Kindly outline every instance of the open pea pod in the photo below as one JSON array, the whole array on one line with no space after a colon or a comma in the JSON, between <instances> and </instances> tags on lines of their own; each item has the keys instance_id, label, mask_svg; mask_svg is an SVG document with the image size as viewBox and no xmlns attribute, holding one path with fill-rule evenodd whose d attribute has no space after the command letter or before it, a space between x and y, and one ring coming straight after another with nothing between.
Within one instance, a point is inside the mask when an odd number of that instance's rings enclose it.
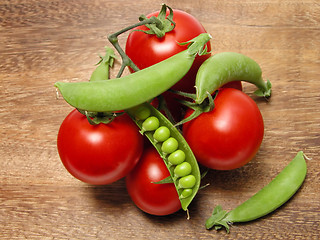
<instances>
[{"instance_id":1,"label":"open pea pod","mask_svg":"<svg viewBox=\"0 0 320 240\"><path fill-rule=\"evenodd\" d=\"M159 95L167 90L176 83L188 72L194 61L196 55L202 55L208 53L205 45L211 38L210 34L204 33L187 42L188 46L187 50L178 53L169 58L142 70L126 76L106 81L74 82L59 82L55 83L55 87L57 87L65 100L72 106L78 109L94 112L107 112L123 110L133 107L149 100Z\"/></svg>"},{"instance_id":2,"label":"open pea pod","mask_svg":"<svg viewBox=\"0 0 320 240\"><path fill-rule=\"evenodd\" d=\"M140 105L130 109L127 112L153 145L163 159L170 173L170 177L158 182L158 184L164 184L173 182L176 188L181 203L182 209L186 211L189 205L197 193L200 185L201 177L198 164L192 151L182 135L179 131L164 115L151 105L148 103L144 103Z\"/></svg>"}]
</instances>

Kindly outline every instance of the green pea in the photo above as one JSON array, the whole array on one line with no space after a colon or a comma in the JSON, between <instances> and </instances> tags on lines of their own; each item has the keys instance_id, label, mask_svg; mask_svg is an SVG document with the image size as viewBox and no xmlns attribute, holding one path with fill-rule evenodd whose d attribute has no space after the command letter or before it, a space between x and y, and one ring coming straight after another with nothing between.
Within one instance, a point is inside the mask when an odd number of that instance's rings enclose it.
<instances>
[{"instance_id":1,"label":"green pea","mask_svg":"<svg viewBox=\"0 0 320 240\"><path fill-rule=\"evenodd\" d=\"M185 162L182 163L178 165L174 168L174 173L176 177L182 177L186 176L190 174L192 170L192 168L190 164L191 163Z\"/></svg>"},{"instance_id":2,"label":"green pea","mask_svg":"<svg viewBox=\"0 0 320 240\"><path fill-rule=\"evenodd\" d=\"M165 126L162 126L158 128L155 132L153 136L154 139L158 142L162 142L166 140L170 137L170 132L169 128Z\"/></svg>"},{"instance_id":3,"label":"green pea","mask_svg":"<svg viewBox=\"0 0 320 240\"><path fill-rule=\"evenodd\" d=\"M188 176L185 176L181 178L180 178L178 183L180 188L193 188L196 182L196 180L195 176L191 175L186 175Z\"/></svg>"},{"instance_id":4,"label":"green pea","mask_svg":"<svg viewBox=\"0 0 320 240\"><path fill-rule=\"evenodd\" d=\"M159 124L159 119L157 117L153 116L149 117L142 123L142 132L147 131L152 131L156 130L159 126L160 122Z\"/></svg>"},{"instance_id":5,"label":"green pea","mask_svg":"<svg viewBox=\"0 0 320 240\"><path fill-rule=\"evenodd\" d=\"M173 165L177 165L183 162L184 162L186 157L184 152L181 150L179 149L175 151L169 155L168 159L169 163Z\"/></svg>"},{"instance_id":6,"label":"green pea","mask_svg":"<svg viewBox=\"0 0 320 240\"><path fill-rule=\"evenodd\" d=\"M162 146L161 147L162 152L166 154L172 153L173 152L177 150L178 146L178 142L175 138L171 137L170 138L163 142Z\"/></svg>"},{"instance_id":7,"label":"green pea","mask_svg":"<svg viewBox=\"0 0 320 240\"><path fill-rule=\"evenodd\" d=\"M135 110L134 108L134 114L136 118L136 119L140 120L144 120L148 118L151 114L151 110L143 105L139 105Z\"/></svg>"},{"instance_id":8,"label":"green pea","mask_svg":"<svg viewBox=\"0 0 320 240\"><path fill-rule=\"evenodd\" d=\"M186 189L184 189L181 193L179 198L181 199L186 198L192 195L193 191L192 189L188 188Z\"/></svg>"}]
</instances>

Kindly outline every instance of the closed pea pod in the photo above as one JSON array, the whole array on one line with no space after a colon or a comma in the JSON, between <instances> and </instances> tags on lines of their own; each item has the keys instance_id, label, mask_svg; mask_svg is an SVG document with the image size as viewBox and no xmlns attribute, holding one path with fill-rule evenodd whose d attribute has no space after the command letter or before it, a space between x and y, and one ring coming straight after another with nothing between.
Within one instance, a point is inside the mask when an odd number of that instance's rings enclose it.
<instances>
[{"instance_id":1,"label":"closed pea pod","mask_svg":"<svg viewBox=\"0 0 320 240\"><path fill-rule=\"evenodd\" d=\"M271 84L269 81L265 82L262 78L262 72L260 66L252 59L242 54L233 52L222 52L214 55L207 59L200 67L197 74L196 79L196 97L195 102L200 105L208 95L212 93L225 84L232 81L244 81L249 82L256 85L259 88L256 92L257 95L268 97L271 95Z\"/></svg>"},{"instance_id":2,"label":"closed pea pod","mask_svg":"<svg viewBox=\"0 0 320 240\"><path fill-rule=\"evenodd\" d=\"M180 125L189 121L197 117L204 112L210 112L214 107L214 97L217 96L212 94L226 83L237 81L243 81L251 83L258 87L254 94L267 98L271 96L271 83L268 79L265 83L262 77L262 72L260 66L252 59L242 54L233 52L221 52L212 56L202 63L197 73L195 82L196 94L176 92L178 94L193 99L193 102L181 101L185 105L194 110L192 114L175 125ZM204 100L208 97L207 101Z\"/></svg>"},{"instance_id":3,"label":"closed pea pod","mask_svg":"<svg viewBox=\"0 0 320 240\"><path fill-rule=\"evenodd\" d=\"M306 162L302 150L296 156L273 180L267 185L245 202L229 212L222 210L221 205L215 208L211 217L206 220L206 228L209 229L213 227L217 230L225 227L228 233L229 231L229 224L237 222L244 222L251 221L266 215L279 207L291 198L301 186L306 176L307 170Z\"/></svg>"},{"instance_id":4,"label":"closed pea pod","mask_svg":"<svg viewBox=\"0 0 320 240\"><path fill-rule=\"evenodd\" d=\"M188 42L190 42L188 49L179 53L165 60L135 73L127 75L123 77L106 81L74 82L57 82L55 85L59 90L63 97L69 104L78 109L95 112L106 112L124 110L136 106L149 100L159 95L167 90L177 82L188 72L194 61L196 55L207 54L203 46L212 38L209 34L201 34Z\"/></svg>"},{"instance_id":5,"label":"closed pea pod","mask_svg":"<svg viewBox=\"0 0 320 240\"><path fill-rule=\"evenodd\" d=\"M161 143L155 140L153 136L157 130L153 131L148 131L144 132L145 135L153 145L163 159L170 173L170 178L173 178L169 182L174 184L176 188L181 204L182 209L186 211L189 205L197 193L199 188L201 179L199 167L197 162L189 146L177 128L175 128L169 120L160 112L148 103L145 103L140 106L149 108L151 112L151 116L156 117L159 121L162 128L164 126L170 130L170 137L165 141ZM187 176L193 176L188 179L182 181L182 184L185 188L181 188L178 181L174 181L174 169L170 166L179 164L183 162L187 162L191 167L191 173ZM135 107L127 110L128 113L141 129L143 121L139 120L135 117ZM169 144L165 147L166 153L163 153L163 144L168 140L174 143L173 145ZM186 188L191 189L183 192Z\"/></svg>"}]
</instances>

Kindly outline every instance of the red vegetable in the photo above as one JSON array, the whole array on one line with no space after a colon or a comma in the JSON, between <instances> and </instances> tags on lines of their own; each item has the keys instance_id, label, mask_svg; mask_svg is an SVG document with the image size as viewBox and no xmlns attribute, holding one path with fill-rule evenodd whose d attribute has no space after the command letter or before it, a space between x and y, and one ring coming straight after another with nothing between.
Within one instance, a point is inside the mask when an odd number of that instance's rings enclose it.
<instances>
[{"instance_id":1,"label":"red vegetable","mask_svg":"<svg viewBox=\"0 0 320 240\"><path fill-rule=\"evenodd\" d=\"M262 142L264 133L264 123L259 109L254 101L244 93L238 90L231 88L220 89L214 102L215 106L211 112L203 113L198 117L183 125L183 135L193 151L198 161L203 165L210 168L220 170L228 170L238 168L249 162L256 154ZM190 115L193 110L187 110L186 117Z\"/></svg>"},{"instance_id":2,"label":"red vegetable","mask_svg":"<svg viewBox=\"0 0 320 240\"><path fill-rule=\"evenodd\" d=\"M126 44L126 53L132 61L136 64L139 69L143 69L170 57L186 49L188 47L177 44L180 43L187 42L202 33L206 32L204 28L196 18L186 12L173 9L173 20L176 24L175 28L171 31L166 33L164 37L159 38L155 35L151 35L138 31L134 31L129 34ZM188 92L195 92L194 86L195 84L195 77L198 69L205 60L210 57L210 54L201 56L197 56L192 67L185 77L172 87L173 89ZM174 100L175 95L166 92L164 95L167 101L169 109L175 114L180 111L181 105ZM159 11L147 15L148 18L158 15ZM147 30L146 26L142 26L137 29ZM207 45L209 51L212 49L209 41Z\"/></svg>"},{"instance_id":3,"label":"red vegetable","mask_svg":"<svg viewBox=\"0 0 320 240\"><path fill-rule=\"evenodd\" d=\"M166 215L171 214L177 211L181 208L181 204L177 192L173 183L159 184L153 183L164 179L170 175L168 170L163 160L153 146L146 148L140 160L135 168L126 178L126 184L129 195L138 208L147 213L154 215Z\"/></svg>"},{"instance_id":4,"label":"red vegetable","mask_svg":"<svg viewBox=\"0 0 320 240\"><path fill-rule=\"evenodd\" d=\"M58 151L62 162L68 171L75 177L84 182L92 184L108 184L116 181L124 177L131 171L138 161L143 151L143 137L139 132L138 128L126 114L116 117L111 123L107 124L101 123L97 125L91 125L85 116L76 110L73 110L64 120L60 128L57 141Z\"/></svg>"}]
</instances>

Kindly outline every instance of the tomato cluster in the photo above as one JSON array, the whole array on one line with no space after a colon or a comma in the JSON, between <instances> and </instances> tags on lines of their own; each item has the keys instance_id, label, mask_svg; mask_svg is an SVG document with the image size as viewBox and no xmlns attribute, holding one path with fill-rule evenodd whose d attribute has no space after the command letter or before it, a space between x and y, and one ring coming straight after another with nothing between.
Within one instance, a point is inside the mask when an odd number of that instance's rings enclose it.
<instances>
[{"instance_id":1,"label":"tomato cluster","mask_svg":"<svg viewBox=\"0 0 320 240\"><path fill-rule=\"evenodd\" d=\"M88 122L87 117L74 109L62 123L59 131L57 144L61 160L68 171L75 177L82 181L92 184L109 184L125 177L128 192L135 204L145 212L156 215L166 215L178 211L181 207L179 198L173 183L159 184L152 183L161 180L169 176L169 172L164 162L155 149L148 144L144 144L144 140L137 127L128 115L124 114L115 118L111 123L92 125ZM215 107L212 111L202 114L195 119L183 125L183 134L199 162L205 166L213 169L226 170L237 168L249 162L257 152L263 139L264 128L262 116L255 102L242 91L241 82L232 82L219 91L215 99ZM186 49L186 46L177 43L185 42L206 31L199 21L189 14L179 10L174 10L173 20L176 24L174 29L161 38L138 31L134 31L129 34L126 44L126 53L133 62L141 69L148 67ZM188 74L172 88L173 89L186 92L194 92L195 77L199 67L211 54L198 56ZM169 109L178 121L192 113L191 108L186 111L174 98L174 94L166 92L164 96ZM160 12L155 12L146 17L156 16ZM211 50L210 42L206 47ZM138 28L145 30L144 26Z\"/></svg>"}]
</instances>

